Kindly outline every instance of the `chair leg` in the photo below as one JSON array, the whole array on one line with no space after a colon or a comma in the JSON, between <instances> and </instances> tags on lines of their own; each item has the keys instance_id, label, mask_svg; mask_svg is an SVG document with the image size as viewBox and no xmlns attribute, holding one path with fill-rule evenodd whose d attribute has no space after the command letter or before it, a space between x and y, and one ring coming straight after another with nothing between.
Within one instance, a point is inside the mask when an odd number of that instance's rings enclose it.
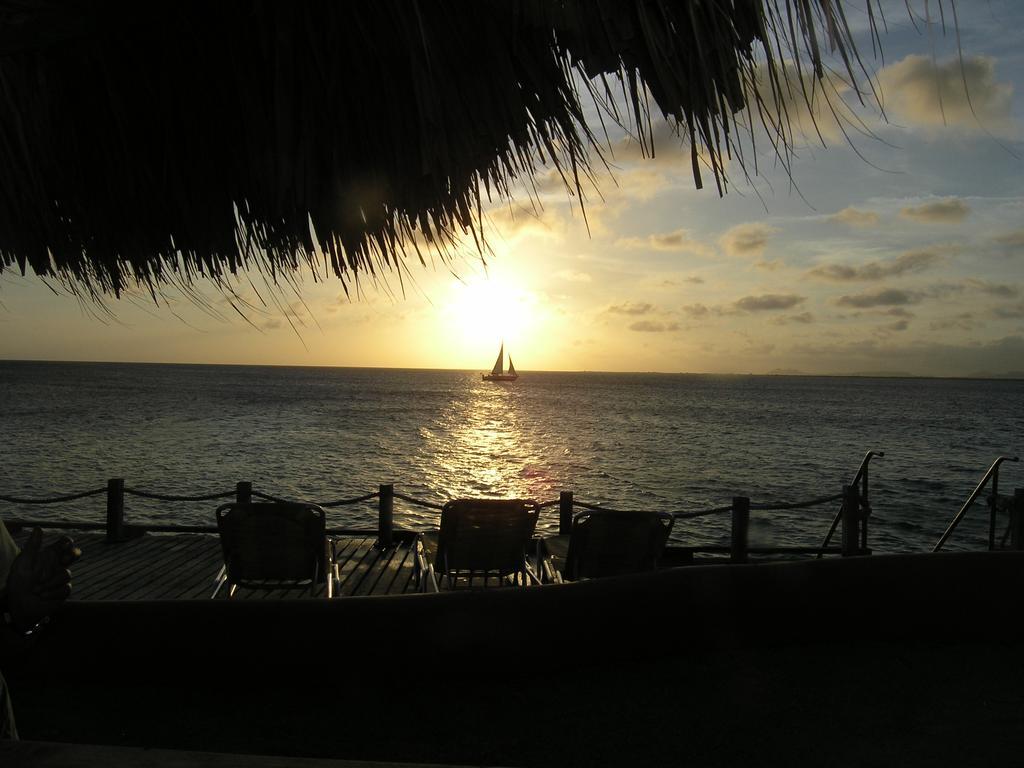
<instances>
[{"instance_id":1,"label":"chair leg","mask_svg":"<svg viewBox=\"0 0 1024 768\"><path fill-rule=\"evenodd\" d=\"M223 586L226 582L226 569L222 567L215 580L215 588L210 598L211 599L215 599Z\"/></svg>"}]
</instances>

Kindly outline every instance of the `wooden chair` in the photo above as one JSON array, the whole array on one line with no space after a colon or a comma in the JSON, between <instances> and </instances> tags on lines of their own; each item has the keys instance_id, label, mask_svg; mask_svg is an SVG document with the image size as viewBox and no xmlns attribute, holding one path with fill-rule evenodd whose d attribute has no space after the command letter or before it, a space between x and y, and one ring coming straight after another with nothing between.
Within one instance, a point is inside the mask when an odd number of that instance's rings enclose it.
<instances>
[{"instance_id":1,"label":"wooden chair","mask_svg":"<svg viewBox=\"0 0 1024 768\"><path fill-rule=\"evenodd\" d=\"M574 515L570 535L548 537L542 540L542 570L547 579L558 582L628 574L656 570L674 522L672 514L656 512L625 512L606 510L588 510Z\"/></svg>"},{"instance_id":2,"label":"wooden chair","mask_svg":"<svg viewBox=\"0 0 1024 768\"><path fill-rule=\"evenodd\" d=\"M417 561L422 591L439 589L439 576L450 590L463 585L473 587L475 579L482 579L482 587L489 587L492 578L495 586L537 584L541 582L534 567L528 562L527 554L539 514L539 507L535 502L521 499L503 500L461 499L448 502L443 506L439 531L421 534L417 541Z\"/></svg>"},{"instance_id":3,"label":"wooden chair","mask_svg":"<svg viewBox=\"0 0 1024 768\"><path fill-rule=\"evenodd\" d=\"M308 590L314 595L318 585L324 584L326 598L332 598L337 575L331 551L331 543L325 533L326 517L324 510L317 505L304 503L228 503L216 509L217 524L225 562L216 580L216 586L211 598L215 598L225 584L229 585L228 597L232 597L239 586L251 589L272 590L285 589Z\"/></svg>"}]
</instances>

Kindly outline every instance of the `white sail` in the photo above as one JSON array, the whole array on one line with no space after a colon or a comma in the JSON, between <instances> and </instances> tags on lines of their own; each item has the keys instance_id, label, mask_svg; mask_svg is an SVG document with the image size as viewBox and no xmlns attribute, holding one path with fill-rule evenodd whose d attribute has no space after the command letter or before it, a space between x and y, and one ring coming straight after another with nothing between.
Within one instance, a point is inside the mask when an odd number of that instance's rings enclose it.
<instances>
[{"instance_id":1,"label":"white sail","mask_svg":"<svg viewBox=\"0 0 1024 768\"><path fill-rule=\"evenodd\" d=\"M509 356L509 366L508 373L511 377L512 376L516 375L516 373L513 362L512 361L511 356Z\"/></svg>"},{"instance_id":2,"label":"white sail","mask_svg":"<svg viewBox=\"0 0 1024 768\"><path fill-rule=\"evenodd\" d=\"M502 343L499 354L493 367L491 371L492 375L501 375L503 371L503 362L504 356L503 347L503 343Z\"/></svg>"}]
</instances>

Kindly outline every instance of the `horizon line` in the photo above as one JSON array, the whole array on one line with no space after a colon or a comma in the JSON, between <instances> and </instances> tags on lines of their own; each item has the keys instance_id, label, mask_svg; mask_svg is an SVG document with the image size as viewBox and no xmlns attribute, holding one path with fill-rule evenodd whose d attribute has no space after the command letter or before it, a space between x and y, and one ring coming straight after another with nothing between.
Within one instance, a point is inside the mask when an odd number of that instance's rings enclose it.
<instances>
[{"instance_id":1,"label":"horizon line","mask_svg":"<svg viewBox=\"0 0 1024 768\"><path fill-rule=\"evenodd\" d=\"M1024 381L1024 372L1008 372L1002 375L986 372L970 375L944 375L878 371L874 372L828 373L815 373L795 370L759 372L667 371L643 370L629 371L624 370L568 369L527 369L517 371L521 374L539 373L637 375L694 376L801 378L868 378L965 380L974 381ZM486 371L473 368L435 367L412 367L352 365L258 363L221 363L199 362L85 360L62 360L46 358L0 358L0 363L39 363L101 365L150 365L203 367L310 368L353 370L448 372L473 373Z\"/></svg>"}]
</instances>

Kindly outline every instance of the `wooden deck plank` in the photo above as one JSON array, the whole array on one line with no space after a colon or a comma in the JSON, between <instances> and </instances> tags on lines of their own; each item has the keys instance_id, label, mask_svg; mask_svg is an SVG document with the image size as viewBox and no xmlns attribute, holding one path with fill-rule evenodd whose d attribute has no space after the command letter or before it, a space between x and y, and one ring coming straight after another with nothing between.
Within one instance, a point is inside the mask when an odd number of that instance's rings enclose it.
<instances>
[{"instance_id":1,"label":"wooden deck plank","mask_svg":"<svg viewBox=\"0 0 1024 768\"><path fill-rule=\"evenodd\" d=\"M197 545L193 550L193 560L189 563L185 563L172 573L168 573L161 584L147 599L183 599L184 595L200 590L200 597L209 597L214 588L214 579L223 563L221 550L219 544L216 540L212 542L203 540L211 537L199 536Z\"/></svg>"},{"instance_id":2,"label":"wooden deck plank","mask_svg":"<svg viewBox=\"0 0 1024 768\"><path fill-rule=\"evenodd\" d=\"M380 550L375 547L372 539L367 539L368 545L361 547L361 556L358 562L340 586L339 594L349 596L354 595L362 580L369 574L380 557Z\"/></svg>"},{"instance_id":3,"label":"wooden deck plank","mask_svg":"<svg viewBox=\"0 0 1024 768\"><path fill-rule=\"evenodd\" d=\"M186 599L207 599L212 594L215 577L223 562L218 536L210 534L150 534L119 543L108 543L103 532L70 532L84 554L72 567L73 588L71 600L79 601ZM373 536L336 536L335 553L340 577L335 596L400 594L415 589L414 574L415 553L411 543L404 543L386 551L377 550ZM309 591L278 589L268 591L239 589L234 599L310 599ZM14 536L16 543L22 545L31 532L26 530ZM47 531L43 543L55 540L63 532ZM324 586L318 585L313 598L323 599Z\"/></svg>"},{"instance_id":4,"label":"wooden deck plank","mask_svg":"<svg viewBox=\"0 0 1024 768\"><path fill-rule=\"evenodd\" d=\"M116 599L126 591L130 591L140 582L147 583L156 576L155 572L168 555L174 556L181 548L187 546L187 542L176 537L167 542L159 540L166 537L148 536L118 545L124 548L119 552L110 552L107 557L109 565L102 571L82 576L90 581L83 585L81 599Z\"/></svg>"},{"instance_id":5,"label":"wooden deck plank","mask_svg":"<svg viewBox=\"0 0 1024 768\"><path fill-rule=\"evenodd\" d=\"M352 546L346 549L346 556L343 562L339 562L338 570L339 574L339 592L349 581L353 573L356 569L366 553L366 545L371 540L361 537L355 537L352 541Z\"/></svg>"},{"instance_id":6,"label":"wooden deck plank","mask_svg":"<svg viewBox=\"0 0 1024 768\"><path fill-rule=\"evenodd\" d=\"M137 567L132 574L114 572L109 579L107 588L94 594L93 599L131 599L147 599L163 579L183 564L191 564L196 543L192 538L181 537L159 537L170 541L157 541L150 549L141 567Z\"/></svg>"},{"instance_id":7,"label":"wooden deck plank","mask_svg":"<svg viewBox=\"0 0 1024 768\"><path fill-rule=\"evenodd\" d=\"M403 564L411 555L412 551L410 547L405 546L403 547L396 547L388 561L382 573L371 589L367 594L389 594L392 586L401 571Z\"/></svg>"},{"instance_id":8,"label":"wooden deck plank","mask_svg":"<svg viewBox=\"0 0 1024 768\"><path fill-rule=\"evenodd\" d=\"M110 592L120 584L130 583L140 571L147 567L150 558L160 550L160 543L153 540L157 537L143 537L131 541L113 545L104 545L102 552L94 550L93 557L96 564L93 570L80 569L78 577L73 569L72 575L78 589L78 599L96 599L101 595Z\"/></svg>"},{"instance_id":9,"label":"wooden deck plank","mask_svg":"<svg viewBox=\"0 0 1024 768\"><path fill-rule=\"evenodd\" d=\"M371 594L377 584L386 574L390 563L399 551L399 547L395 546L386 550L380 550L375 547L378 557L352 592L353 596L363 596Z\"/></svg>"},{"instance_id":10,"label":"wooden deck plank","mask_svg":"<svg viewBox=\"0 0 1024 768\"><path fill-rule=\"evenodd\" d=\"M151 575L147 578L139 579L133 589L129 587L118 593L118 599L157 599L167 591L168 585L185 578L192 583L201 572L200 562L206 560L211 563L208 578L211 582L221 560L220 550L202 537L191 538L180 548L166 550L158 560L154 562Z\"/></svg>"}]
</instances>

